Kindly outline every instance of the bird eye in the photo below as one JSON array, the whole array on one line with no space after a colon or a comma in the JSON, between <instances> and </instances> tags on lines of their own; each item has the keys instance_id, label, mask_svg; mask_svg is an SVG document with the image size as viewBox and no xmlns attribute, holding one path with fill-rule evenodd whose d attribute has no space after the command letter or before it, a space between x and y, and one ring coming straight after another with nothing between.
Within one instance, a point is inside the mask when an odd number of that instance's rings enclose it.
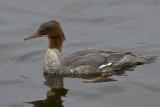
<instances>
[{"instance_id":1,"label":"bird eye","mask_svg":"<svg viewBox=\"0 0 160 107\"><path fill-rule=\"evenodd\" d=\"M40 34L42 35L46 35L46 32L45 31L41 31Z\"/></svg>"}]
</instances>

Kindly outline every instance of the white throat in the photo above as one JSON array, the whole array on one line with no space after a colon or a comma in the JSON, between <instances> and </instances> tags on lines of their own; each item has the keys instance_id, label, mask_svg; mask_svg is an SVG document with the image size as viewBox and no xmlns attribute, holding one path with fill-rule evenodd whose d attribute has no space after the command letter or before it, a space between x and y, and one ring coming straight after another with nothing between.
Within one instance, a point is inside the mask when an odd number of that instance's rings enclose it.
<instances>
[{"instance_id":1,"label":"white throat","mask_svg":"<svg viewBox=\"0 0 160 107\"><path fill-rule=\"evenodd\" d=\"M61 55L58 49L50 49L48 48L45 58L44 63L44 70L50 71L50 70L54 69L58 69L61 65L62 64Z\"/></svg>"}]
</instances>

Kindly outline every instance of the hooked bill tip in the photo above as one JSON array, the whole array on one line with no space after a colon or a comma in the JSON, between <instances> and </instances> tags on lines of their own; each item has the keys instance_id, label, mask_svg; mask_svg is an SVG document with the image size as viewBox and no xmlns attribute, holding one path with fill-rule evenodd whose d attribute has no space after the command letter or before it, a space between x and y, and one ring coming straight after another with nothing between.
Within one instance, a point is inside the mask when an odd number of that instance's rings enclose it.
<instances>
[{"instance_id":1,"label":"hooked bill tip","mask_svg":"<svg viewBox=\"0 0 160 107\"><path fill-rule=\"evenodd\" d=\"M28 39L24 38L24 42L25 41Z\"/></svg>"}]
</instances>

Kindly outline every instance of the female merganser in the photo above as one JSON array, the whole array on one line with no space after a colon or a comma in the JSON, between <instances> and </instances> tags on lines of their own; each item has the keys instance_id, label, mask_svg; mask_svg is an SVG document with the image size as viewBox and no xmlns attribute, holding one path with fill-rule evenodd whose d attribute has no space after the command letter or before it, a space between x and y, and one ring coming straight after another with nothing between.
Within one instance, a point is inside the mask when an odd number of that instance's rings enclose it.
<instances>
[{"instance_id":1,"label":"female merganser","mask_svg":"<svg viewBox=\"0 0 160 107\"><path fill-rule=\"evenodd\" d=\"M31 36L24 39L25 40L27 40L39 37L48 37L49 41L49 44L45 59L43 68L45 73L57 74L64 75L84 75L89 74L106 73L110 73L114 71L118 71L127 66L133 66L149 62L151 58L147 57L143 57L139 55L134 54L130 52L114 52L109 50L101 49L98 50L94 49L87 49L76 52L69 55L63 58L63 60L62 61L61 55L61 51L63 42L65 38L64 34L60 25L61 24L56 21L51 21L43 23L35 34Z\"/></svg>"}]
</instances>

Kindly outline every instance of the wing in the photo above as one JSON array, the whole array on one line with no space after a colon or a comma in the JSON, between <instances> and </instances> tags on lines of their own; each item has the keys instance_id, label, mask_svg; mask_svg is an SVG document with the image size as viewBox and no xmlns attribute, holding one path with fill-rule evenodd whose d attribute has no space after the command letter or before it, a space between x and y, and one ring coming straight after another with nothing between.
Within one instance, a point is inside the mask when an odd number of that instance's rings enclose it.
<instances>
[{"instance_id":1,"label":"wing","mask_svg":"<svg viewBox=\"0 0 160 107\"><path fill-rule=\"evenodd\" d=\"M107 50L101 50L89 49L85 49L71 54L65 57L64 56L63 63L65 66L69 66L72 69L76 70L76 72L78 71L80 73L91 73L96 72L94 73L101 72L109 72L114 70L119 69L128 64L129 65L135 65L137 61L138 62L140 62L143 60L137 60L138 58L139 57L129 52L121 53L123 52L118 52Z\"/></svg>"}]
</instances>

